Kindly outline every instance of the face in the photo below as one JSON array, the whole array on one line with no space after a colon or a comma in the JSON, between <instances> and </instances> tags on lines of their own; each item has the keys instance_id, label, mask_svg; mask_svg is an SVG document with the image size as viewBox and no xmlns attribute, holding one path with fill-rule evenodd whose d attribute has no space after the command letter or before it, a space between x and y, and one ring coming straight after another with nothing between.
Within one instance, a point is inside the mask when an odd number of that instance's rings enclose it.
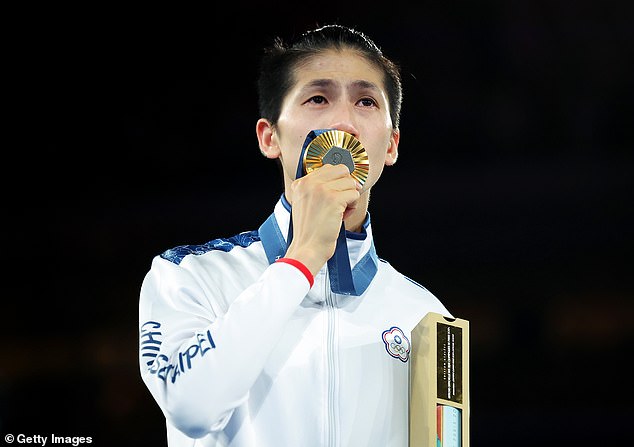
<instances>
[{"instance_id":1,"label":"face","mask_svg":"<svg viewBox=\"0 0 634 447\"><path fill-rule=\"evenodd\" d=\"M331 50L311 58L294 71L295 84L285 98L277 125L270 129L270 144L262 151L270 158L279 157L283 165L286 191L295 177L302 146L308 133L313 129L332 128L347 132L355 136L367 150L370 165L368 177L364 185L363 191L368 191L376 182L380 176L384 166L393 164L396 160L399 135L393 130L388 102L382 79L382 73L359 54L350 50L337 51Z\"/></svg>"}]
</instances>

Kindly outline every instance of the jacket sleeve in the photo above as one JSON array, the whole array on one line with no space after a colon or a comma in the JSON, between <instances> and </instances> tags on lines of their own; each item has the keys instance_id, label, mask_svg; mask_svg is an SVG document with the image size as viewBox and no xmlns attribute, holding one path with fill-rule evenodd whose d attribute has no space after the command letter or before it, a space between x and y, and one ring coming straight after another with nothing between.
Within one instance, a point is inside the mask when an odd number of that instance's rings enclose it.
<instances>
[{"instance_id":1,"label":"jacket sleeve","mask_svg":"<svg viewBox=\"0 0 634 447\"><path fill-rule=\"evenodd\" d=\"M157 257L141 286L139 306L139 360L142 379L170 423L189 437L198 438L225 426L235 408L246 400L250 389L263 369L269 355L282 333L284 326L310 289L309 282L301 271L295 267L284 263L273 263L224 310L209 304L215 285L206 283L204 289L186 269Z\"/></svg>"}]
</instances>

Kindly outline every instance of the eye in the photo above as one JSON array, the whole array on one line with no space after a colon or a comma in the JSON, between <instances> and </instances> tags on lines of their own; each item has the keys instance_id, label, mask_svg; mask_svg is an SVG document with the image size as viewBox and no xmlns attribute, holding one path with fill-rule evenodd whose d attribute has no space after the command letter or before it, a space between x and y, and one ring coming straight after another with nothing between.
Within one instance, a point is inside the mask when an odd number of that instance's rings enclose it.
<instances>
[{"instance_id":1,"label":"eye","mask_svg":"<svg viewBox=\"0 0 634 447\"><path fill-rule=\"evenodd\" d=\"M377 105L376 101L371 98L363 98L359 100L358 103L359 104L364 107L376 107Z\"/></svg>"},{"instance_id":2,"label":"eye","mask_svg":"<svg viewBox=\"0 0 634 447\"><path fill-rule=\"evenodd\" d=\"M320 95L315 95L307 100L306 102L308 103L319 104L325 104L327 101L325 97Z\"/></svg>"}]
</instances>

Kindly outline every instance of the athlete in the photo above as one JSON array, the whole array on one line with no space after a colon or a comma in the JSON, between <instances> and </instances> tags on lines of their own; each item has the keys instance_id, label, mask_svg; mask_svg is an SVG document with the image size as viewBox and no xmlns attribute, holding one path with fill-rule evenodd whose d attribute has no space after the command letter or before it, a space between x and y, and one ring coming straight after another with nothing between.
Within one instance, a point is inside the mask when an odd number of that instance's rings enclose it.
<instances>
[{"instance_id":1,"label":"athlete","mask_svg":"<svg viewBox=\"0 0 634 447\"><path fill-rule=\"evenodd\" d=\"M404 447L408 445L408 386L412 328L430 311L452 316L433 294L377 256L368 208L370 193L385 168L397 162L402 88L398 66L384 55L368 36L354 29L338 25L329 25L306 32L290 45L279 39L264 52L258 84L261 117L255 127L261 153L282 165L284 188L270 215L259 228L198 245L177 246L155 257L142 285L140 295L140 374L166 418L169 446L296 447L349 446ZM302 155L312 138L333 130L355 137L367 153L368 173L363 182L353 176L348 164L327 164L310 172L302 172ZM394 234L405 251L407 234Z\"/></svg>"}]
</instances>

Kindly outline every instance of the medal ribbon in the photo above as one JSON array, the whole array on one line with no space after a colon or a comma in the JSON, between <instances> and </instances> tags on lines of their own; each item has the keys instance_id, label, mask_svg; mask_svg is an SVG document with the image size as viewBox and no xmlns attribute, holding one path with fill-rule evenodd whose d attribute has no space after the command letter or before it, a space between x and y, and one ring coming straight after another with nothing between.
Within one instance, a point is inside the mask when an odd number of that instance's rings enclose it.
<instances>
[{"instance_id":1,"label":"medal ribbon","mask_svg":"<svg viewBox=\"0 0 634 447\"><path fill-rule=\"evenodd\" d=\"M367 252L357 263L352 270L350 276L352 279L351 283L354 289L342 289L338 269L341 264L335 265L329 261L328 267L331 289L334 293L338 293L356 296L362 295L368 287L378 270L378 257L372 240L371 244ZM273 263L278 259L285 256L289 244L285 238L279 226L274 211L259 228L258 233L268 260L269 264ZM282 205L290 212L291 208L282 193L281 199ZM342 266L350 270L350 262L347 258ZM292 231L291 227L292 219L290 215L291 220L289 224L289 235L292 236ZM370 217L368 216L364 229L370 222ZM335 251L340 248L338 243ZM346 244L346 254L348 253Z\"/></svg>"},{"instance_id":2,"label":"medal ribbon","mask_svg":"<svg viewBox=\"0 0 634 447\"><path fill-rule=\"evenodd\" d=\"M363 294L378 271L378 257L372 240L368 251L351 270L346 237L345 225L343 221L337 238L335 252L327 263L331 289L334 293L346 295L359 296ZM292 208L282 193L281 202L290 214L288 231L286 241L273 212L269 217L260 227L258 231L268 260L270 264L284 256L293 238ZM300 156L296 175L296 179L305 175L303 164L304 153L314 138L332 129L320 129L311 131L304 142ZM369 223L369 215L364 227L365 229Z\"/></svg>"},{"instance_id":3,"label":"medal ribbon","mask_svg":"<svg viewBox=\"0 0 634 447\"><path fill-rule=\"evenodd\" d=\"M332 257L327 262L332 292L339 294L359 296L364 292L377 270L377 266L375 262L366 263L370 269L374 268L374 272L370 271L358 276L352 273L346 239L346 231L343 221L337 238L335 251ZM304 154L310 143L319 135L333 129L320 129L312 131L307 135L300 154L296 175L296 180L306 174L303 165ZM293 235L292 209L287 240L287 244L290 245ZM372 245L372 252L374 248Z\"/></svg>"}]
</instances>

